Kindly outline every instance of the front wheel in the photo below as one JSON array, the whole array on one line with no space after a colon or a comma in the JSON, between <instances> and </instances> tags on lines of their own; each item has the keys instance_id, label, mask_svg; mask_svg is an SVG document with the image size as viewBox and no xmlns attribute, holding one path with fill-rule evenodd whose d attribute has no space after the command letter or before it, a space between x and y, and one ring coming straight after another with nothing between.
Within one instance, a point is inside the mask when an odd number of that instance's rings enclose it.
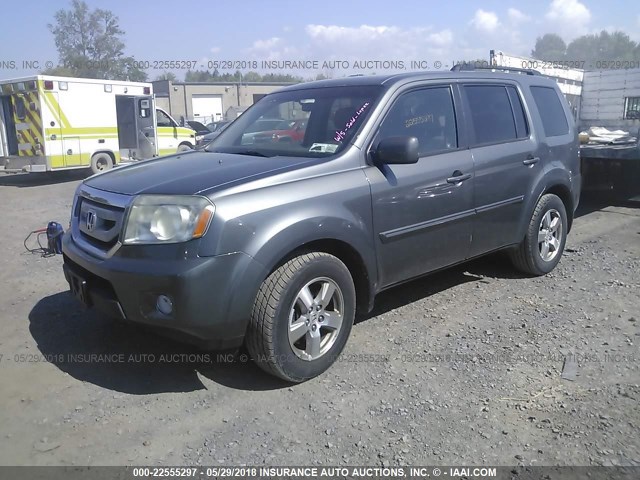
<instances>
[{"instance_id":1,"label":"front wheel","mask_svg":"<svg viewBox=\"0 0 640 480\"><path fill-rule=\"evenodd\" d=\"M253 359L261 368L269 373L291 382L301 382L319 375L332 365L343 349L349 336L355 315L355 287L349 271L342 261L332 255L321 252L313 252L293 258L277 269L263 282L254 304L246 344Z\"/></svg>"},{"instance_id":2,"label":"front wheel","mask_svg":"<svg viewBox=\"0 0 640 480\"><path fill-rule=\"evenodd\" d=\"M525 237L521 243L510 252L511 259L516 268L528 274L539 276L550 272L556 267L562 255L566 241L568 226L566 210L562 200L554 194L545 194L539 200L534 211Z\"/></svg>"},{"instance_id":3,"label":"front wheel","mask_svg":"<svg viewBox=\"0 0 640 480\"><path fill-rule=\"evenodd\" d=\"M184 143L178 146L177 152L179 153L191 150L193 149L190 144Z\"/></svg>"}]
</instances>

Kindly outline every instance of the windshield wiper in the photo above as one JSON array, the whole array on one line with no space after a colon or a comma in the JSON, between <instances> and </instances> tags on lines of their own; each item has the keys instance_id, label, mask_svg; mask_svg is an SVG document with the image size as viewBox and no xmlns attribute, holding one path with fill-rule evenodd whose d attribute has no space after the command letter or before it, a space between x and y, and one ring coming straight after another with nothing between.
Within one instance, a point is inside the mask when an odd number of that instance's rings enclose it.
<instances>
[{"instance_id":1,"label":"windshield wiper","mask_svg":"<svg viewBox=\"0 0 640 480\"><path fill-rule=\"evenodd\" d=\"M210 153L217 153L232 154L254 156L268 158L275 156L276 155L269 155L260 151L253 149L248 148L242 149L243 148L225 147L221 147L215 148L215 147L211 149L206 149L204 150Z\"/></svg>"},{"instance_id":2,"label":"windshield wiper","mask_svg":"<svg viewBox=\"0 0 640 480\"><path fill-rule=\"evenodd\" d=\"M226 153L242 155L256 156L261 157L270 158L270 156L256 150L253 150L248 149L244 150L232 150Z\"/></svg>"}]
</instances>

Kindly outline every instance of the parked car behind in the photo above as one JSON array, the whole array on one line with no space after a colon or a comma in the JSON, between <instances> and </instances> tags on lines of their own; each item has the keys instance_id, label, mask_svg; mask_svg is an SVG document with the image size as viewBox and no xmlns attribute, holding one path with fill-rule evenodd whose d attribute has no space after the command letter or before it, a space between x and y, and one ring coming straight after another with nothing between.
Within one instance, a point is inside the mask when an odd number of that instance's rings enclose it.
<instances>
[{"instance_id":1,"label":"parked car behind","mask_svg":"<svg viewBox=\"0 0 640 480\"><path fill-rule=\"evenodd\" d=\"M231 122L229 121L216 121L218 122L213 122L206 125L208 129L212 132L214 132L218 130L218 129L227 125Z\"/></svg>"},{"instance_id":2,"label":"parked car behind","mask_svg":"<svg viewBox=\"0 0 640 480\"><path fill-rule=\"evenodd\" d=\"M231 122L225 122L222 124L217 126L215 131L208 133L197 138L196 143L196 147L201 147L209 144L216 138L229 126Z\"/></svg>"},{"instance_id":3,"label":"parked car behind","mask_svg":"<svg viewBox=\"0 0 640 480\"><path fill-rule=\"evenodd\" d=\"M500 249L508 252L516 268L529 275L543 275L553 270L560 260L578 202L581 181L577 135L570 110L556 83L539 75L474 71L353 77L294 85L266 96L236 120L205 150L181 153L180 162L169 156L114 170L85 180L78 188L73 202L71 227L63 239L64 273L76 298L124 320L172 330L214 348L245 346L263 370L294 383L323 373L344 349L356 315L371 311L377 293L417 277ZM301 142L243 142L262 128L264 120L292 110L309 114Z\"/></svg>"},{"instance_id":4,"label":"parked car behind","mask_svg":"<svg viewBox=\"0 0 640 480\"><path fill-rule=\"evenodd\" d=\"M210 133L210 131L205 125L200 122L196 121L195 121L190 120L186 121L187 125L192 129L196 131L197 135L204 135Z\"/></svg>"},{"instance_id":5,"label":"parked car behind","mask_svg":"<svg viewBox=\"0 0 640 480\"><path fill-rule=\"evenodd\" d=\"M272 130L268 130L254 134L254 143L271 142L301 142L304 137L306 126L306 119L301 119L299 120L283 120Z\"/></svg>"}]
</instances>

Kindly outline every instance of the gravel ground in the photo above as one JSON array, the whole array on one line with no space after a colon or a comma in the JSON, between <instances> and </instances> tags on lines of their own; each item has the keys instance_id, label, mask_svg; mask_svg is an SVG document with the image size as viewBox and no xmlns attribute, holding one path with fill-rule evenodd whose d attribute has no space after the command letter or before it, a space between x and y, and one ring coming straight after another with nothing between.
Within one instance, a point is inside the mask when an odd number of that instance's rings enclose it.
<instances>
[{"instance_id":1,"label":"gravel ground","mask_svg":"<svg viewBox=\"0 0 640 480\"><path fill-rule=\"evenodd\" d=\"M43 179L34 176L0 177L4 247L0 259L0 324L0 465L118 465L122 464L379 465L446 464L537 465L640 465L640 386L639 361L640 211L637 204L604 205L584 200L559 267L544 278L524 278L516 274L502 255L495 255L389 290L377 298L375 312L356 323L342 359L323 376L294 387L264 375L242 355L234 357L204 353L138 327L113 323L83 309L68 293L61 269L62 259L25 253L22 242L28 232L56 219L66 226L72 195L80 177L67 174Z\"/></svg>"}]
</instances>

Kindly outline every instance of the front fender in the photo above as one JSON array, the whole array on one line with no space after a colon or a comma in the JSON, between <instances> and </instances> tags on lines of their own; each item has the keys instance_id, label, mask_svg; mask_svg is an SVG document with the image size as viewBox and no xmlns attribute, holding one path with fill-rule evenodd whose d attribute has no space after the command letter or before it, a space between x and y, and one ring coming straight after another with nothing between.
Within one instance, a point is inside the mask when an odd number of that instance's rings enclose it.
<instances>
[{"instance_id":1,"label":"front fender","mask_svg":"<svg viewBox=\"0 0 640 480\"><path fill-rule=\"evenodd\" d=\"M372 212L370 186L361 168L324 174L256 188L249 188L220 195L213 199L216 209L212 223L201 244L199 254L205 256L242 252L248 254L264 267L267 274L271 271L290 253L309 243L325 240L342 242L358 254L373 285L377 277L376 257L372 231Z\"/></svg>"}]
</instances>

